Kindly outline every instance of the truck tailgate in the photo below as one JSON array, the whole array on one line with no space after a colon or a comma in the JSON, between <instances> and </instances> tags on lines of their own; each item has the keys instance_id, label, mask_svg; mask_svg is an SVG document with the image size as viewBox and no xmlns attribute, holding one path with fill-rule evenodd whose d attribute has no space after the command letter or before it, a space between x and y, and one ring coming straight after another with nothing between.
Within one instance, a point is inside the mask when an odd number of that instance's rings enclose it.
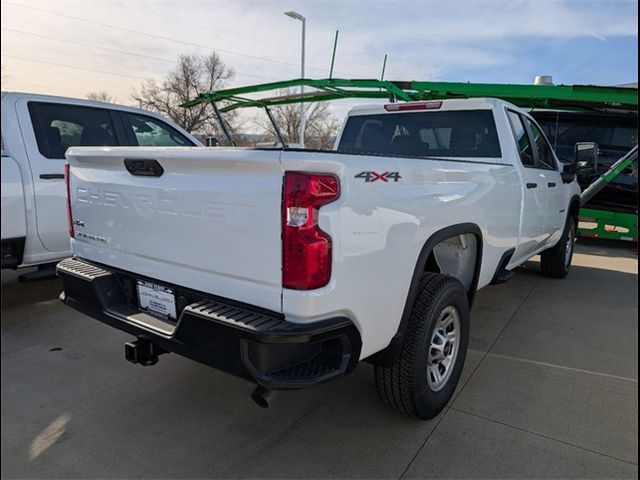
<instances>
[{"instance_id":1,"label":"truck tailgate","mask_svg":"<svg viewBox=\"0 0 640 480\"><path fill-rule=\"evenodd\" d=\"M70 191L72 218L75 224L75 238L72 243L74 255L162 281L256 305L275 311L281 311L281 206L282 172L279 151L264 151L197 147L192 148L72 148L66 153L70 163ZM154 159L164 172L159 176L139 175L139 166L152 165ZM125 159L132 168L133 174L125 167Z\"/></svg>"}]
</instances>

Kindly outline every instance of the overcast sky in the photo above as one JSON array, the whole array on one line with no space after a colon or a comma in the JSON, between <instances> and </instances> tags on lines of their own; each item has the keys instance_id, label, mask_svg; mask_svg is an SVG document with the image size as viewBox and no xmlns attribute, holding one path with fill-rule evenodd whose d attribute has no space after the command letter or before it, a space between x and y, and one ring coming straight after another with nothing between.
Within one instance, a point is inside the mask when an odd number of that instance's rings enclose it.
<instances>
[{"instance_id":1,"label":"overcast sky","mask_svg":"<svg viewBox=\"0 0 640 480\"><path fill-rule=\"evenodd\" d=\"M130 92L146 78L159 78L172 68L179 53L205 53L213 48L237 74L230 85L244 85L299 77L301 24L282 13L294 9L307 17L307 77L324 78L328 76L334 32L340 30L334 77L379 78L385 53L389 55L385 78L397 80L432 80L509 83L531 83L536 74L553 75L555 83L611 85L638 81L638 1L544 1L469 1L423 0L406 1L320 0L202 0L184 1L128 0L115 1L99 0L2 0L2 89L82 97L92 91L107 91L121 103L130 103ZM344 108L338 106L333 111L342 115Z\"/></svg>"}]
</instances>

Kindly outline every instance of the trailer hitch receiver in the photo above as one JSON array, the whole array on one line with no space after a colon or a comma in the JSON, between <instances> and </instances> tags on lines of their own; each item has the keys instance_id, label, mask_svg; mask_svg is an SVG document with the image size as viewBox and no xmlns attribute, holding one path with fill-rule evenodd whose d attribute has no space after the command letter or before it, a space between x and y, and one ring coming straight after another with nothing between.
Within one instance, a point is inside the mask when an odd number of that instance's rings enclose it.
<instances>
[{"instance_id":1,"label":"trailer hitch receiver","mask_svg":"<svg viewBox=\"0 0 640 480\"><path fill-rule=\"evenodd\" d=\"M125 356L128 361L135 364L139 364L145 366L151 366L157 364L159 355L167 352L150 341L144 338L140 338L135 341L126 343L125 346Z\"/></svg>"}]
</instances>

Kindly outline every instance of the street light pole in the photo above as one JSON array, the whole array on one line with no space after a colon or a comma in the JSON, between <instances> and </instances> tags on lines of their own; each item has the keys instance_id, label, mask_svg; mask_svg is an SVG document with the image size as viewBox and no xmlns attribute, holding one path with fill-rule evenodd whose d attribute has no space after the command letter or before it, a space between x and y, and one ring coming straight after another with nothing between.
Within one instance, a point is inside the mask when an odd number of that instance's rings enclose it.
<instances>
[{"instance_id":1,"label":"street light pole","mask_svg":"<svg viewBox=\"0 0 640 480\"><path fill-rule=\"evenodd\" d=\"M302 22L301 56L301 78L305 78L305 53L306 31L306 18L302 15L294 11L288 11L284 13L291 18L298 20ZM305 119L304 107L304 103L300 102L300 129L299 133L300 139L299 144L304 148ZM300 91L301 95L304 94L304 86L300 86Z\"/></svg>"}]
</instances>

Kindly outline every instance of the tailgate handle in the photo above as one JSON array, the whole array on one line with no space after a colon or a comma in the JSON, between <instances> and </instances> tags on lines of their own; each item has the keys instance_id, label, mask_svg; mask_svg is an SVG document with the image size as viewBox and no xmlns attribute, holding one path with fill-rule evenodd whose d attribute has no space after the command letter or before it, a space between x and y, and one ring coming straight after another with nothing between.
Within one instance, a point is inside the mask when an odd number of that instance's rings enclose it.
<instances>
[{"instance_id":1,"label":"tailgate handle","mask_svg":"<svg viewBox=\"0 0 640 480\"><path fill-rule=\"evenodd\" d=\"M138 176L148 176L159 177L163 175L164 169L156 159L125 159L124 162L125 167L130 174Z\"/></svg>"}]
</instances>

